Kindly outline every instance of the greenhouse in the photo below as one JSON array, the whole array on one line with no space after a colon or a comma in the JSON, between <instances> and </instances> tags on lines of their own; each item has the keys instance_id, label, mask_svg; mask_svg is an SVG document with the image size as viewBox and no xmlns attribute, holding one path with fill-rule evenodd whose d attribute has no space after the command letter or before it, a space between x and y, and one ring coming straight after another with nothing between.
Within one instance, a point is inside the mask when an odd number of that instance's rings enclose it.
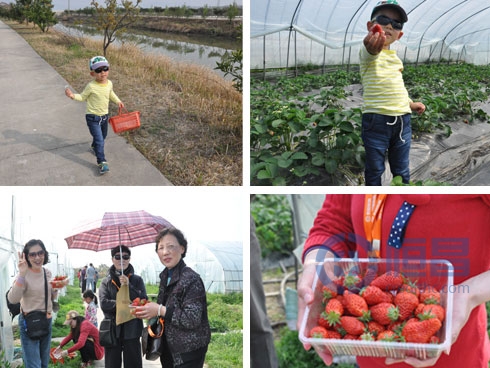
<instances>
[{"instance_id":1,"label":"greenhouse","mask_svg":"<svg viewBox=\"0 0 490 368\"><path fill-rule=\"evenodd\" d=\"M381 185L487 185L490 178L490 66L490 28L485 21L490 14L490 3L481 0L463 1L402 0L398 1L270 0L263 1L253 0L251 4L250 35L250 115L250 180L252 185L365 185L364 169L366 165L365 148L361 135L364 98L359 54L365 47L363 43L375 5L399 4L406 12L408 20L402 27L399 39L389 45L401 61L404 85L412 102L421 102L426 110L411 114L411 140L409 158L410 181L392 175L387 159Z\"/></svg>"},{"instance_id":2,"label":"greenhouse","mask_svg":"<svg viewBox=\"0 0 490 368\"><path fill-rule=\"evenodd\" d=\"M250 49L252 69L282 68L308 64L321 65L346 65L358 63L359 49L367 32L366 24L377 1L356 0L348 1L332 0L314 1L292 0L251 0L251 40ZM487 21L490 14L490 4L483 0L446 0L442 1L424 0L401 0L400 5L405 9L409 20L403 28L404 35L394 47L404 62L419 63L444 60L458 60L480 65L488 64L490 60L490 28Z\"/></svg>"}]
</instances>

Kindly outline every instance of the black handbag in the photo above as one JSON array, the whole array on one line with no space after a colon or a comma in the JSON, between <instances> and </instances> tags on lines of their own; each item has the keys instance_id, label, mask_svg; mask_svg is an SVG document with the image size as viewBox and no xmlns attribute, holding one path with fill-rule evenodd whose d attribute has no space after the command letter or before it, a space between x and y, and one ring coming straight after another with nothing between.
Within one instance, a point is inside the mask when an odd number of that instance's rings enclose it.
<instances>
[{"instance_id":1,"label":"black handbag","mask_svg":"<svg viewBox=\"0 0 490 368\"><path fill-rule=\"evenodd\" d=\"M104 318L101 322L99 330L99 335L100 345L107 347L113 347L117 345L116 330L115 318Z\"/></svg>"},{"instance_id":2,"label":"black handbag","mask_svg":"<svg viewBox=\"0 0 490 368\"><path fill-rule=\"evenodd\" d=\"M145 356L147 360L156 360L160 358L161 354L161 341L164 329L164 321L163 317L158 317L149 324L146 329L143 329L142 336L142 351Z\"/></svg>"},{"instance_id":3,"label":"black handbag","mask_svg":"<svg viewBox=\"0 0 490 368\"><path fill-rule=\"evenodd\" d=\"M45 311L33 311L24 315L24 327L27 334L30 339L37 340L41 339L49 334L50 330L51 319L47 319L47 296L48 292L47 283L46 272L43 268L44 272L45 296Z\"/></svg>"}]
</instances>

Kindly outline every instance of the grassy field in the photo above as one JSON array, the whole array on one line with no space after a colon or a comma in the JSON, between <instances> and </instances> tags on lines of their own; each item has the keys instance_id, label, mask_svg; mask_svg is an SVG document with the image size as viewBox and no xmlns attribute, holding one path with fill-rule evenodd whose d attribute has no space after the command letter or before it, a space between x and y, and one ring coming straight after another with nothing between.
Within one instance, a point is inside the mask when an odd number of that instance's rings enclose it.
<instances>
[{"instance_id":1,"label":"grassy field","mask_svg":"<svg viewBox=\"0 0 490 368\"><path fill-rule=\"evenodd\" d=\"M177 63L167 57L145 54L134 45L126 44L121 47L109 46L107 57L112 65L110 77L114 85L114 89L129 111L137 110L141 112L142 127L136 131L123 133L126 139L132 144L175 185L187 186L214 185L226 185L237 186L242 184L242 96L231 84L212 71L203 67ZM41 57L47 61L61 76L67 80L76 92L81 92L91 78L87 69L88 60L95 55L102 54L102 43L79 37L70 37L53 30L43 33L33 26L4 21L25 39ZM117 114L115 105L111 104L111 114Z\"/></svg>"},{"instance_id":2,"label":"grassy field","mask_svg":"<svg viewBox=\"0 0 490 368\"><path fill-rule=\"evenodd\" d=\"M212 334L206 357L205 364L210 368L237 368L243 366L243 323L242 314L243 297L241 293L233 294L207 294L208 306L208 316L210 323ZM52 335L53 338L66 336L68 332L68 327L63 324L66 313L70 310L78 310L83 316L84 312L83 303L78 286L68 286L66 295L59 298L60 310L57 315L57 319L53 322ZM50 363L49 367L56 367L75 368L80 366L81 360L80 355L75 358L68 360L63 365ZM147 285L147 293L158 293L158 286L152 285ZM17 339L16 342L20 347L19 332L14 330L14 335ZM58 346L58 343L51 342L52 347ZM2 362L0 358L0 366L3 367ZM71 342L68 347L72 345Z\"/></svg>"}]
</instances>

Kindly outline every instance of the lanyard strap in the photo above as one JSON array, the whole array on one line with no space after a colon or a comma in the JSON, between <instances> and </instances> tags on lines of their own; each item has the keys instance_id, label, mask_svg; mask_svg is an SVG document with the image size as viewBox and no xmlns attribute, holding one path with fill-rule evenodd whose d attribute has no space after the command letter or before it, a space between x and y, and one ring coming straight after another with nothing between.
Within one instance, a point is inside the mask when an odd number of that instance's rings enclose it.
<instances>
[{"instance_id":1,"label":"lanyard strap","mask_svg":"<svg viewBox=\"0 0 490 368\"><path fill-rule=\"evenodd\" d=\"M371 246L368 255L371 258L380 258L380 253L381 231L383 209L387 195L385 194L365 194L364 213L364 228L367 241L369 242Z\"/></svg>"}]
</instances>

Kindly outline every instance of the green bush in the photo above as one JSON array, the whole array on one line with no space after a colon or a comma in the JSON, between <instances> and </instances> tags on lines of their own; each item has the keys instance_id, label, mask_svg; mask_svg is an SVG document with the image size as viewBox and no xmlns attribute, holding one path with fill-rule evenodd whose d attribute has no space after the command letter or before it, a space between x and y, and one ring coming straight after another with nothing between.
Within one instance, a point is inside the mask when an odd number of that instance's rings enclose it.
<instances>
[{"instance_id":1,"label":"green bush","mask_svg":"<svg viewBox=\"0 0 490 368\"><path fill-rule=\"evenodd\" d=\"M256 224L256 233L260 243L263 257L275 252L283 254L288 254L294 247L291 211L289 203L285 195L256 195L251 204L251 212Z\"/></svg>"},{"instance_id":2,"label":"green bush","mask_svg":"<svg viewBox=\"0 0 490 368\"><path fill-rule=\"evenodd\" d=\"M299 339L297 331L292 331L285 327L280 332L280 340L275 343L276 351L280 368L299 368L322 367L326 365L323 362L312 347L308 352L304 349L302 344ZM343 368L355 368L356 365L341 363L343 364L334 364L330 367Z\"/></svg>"}]
</instances>

